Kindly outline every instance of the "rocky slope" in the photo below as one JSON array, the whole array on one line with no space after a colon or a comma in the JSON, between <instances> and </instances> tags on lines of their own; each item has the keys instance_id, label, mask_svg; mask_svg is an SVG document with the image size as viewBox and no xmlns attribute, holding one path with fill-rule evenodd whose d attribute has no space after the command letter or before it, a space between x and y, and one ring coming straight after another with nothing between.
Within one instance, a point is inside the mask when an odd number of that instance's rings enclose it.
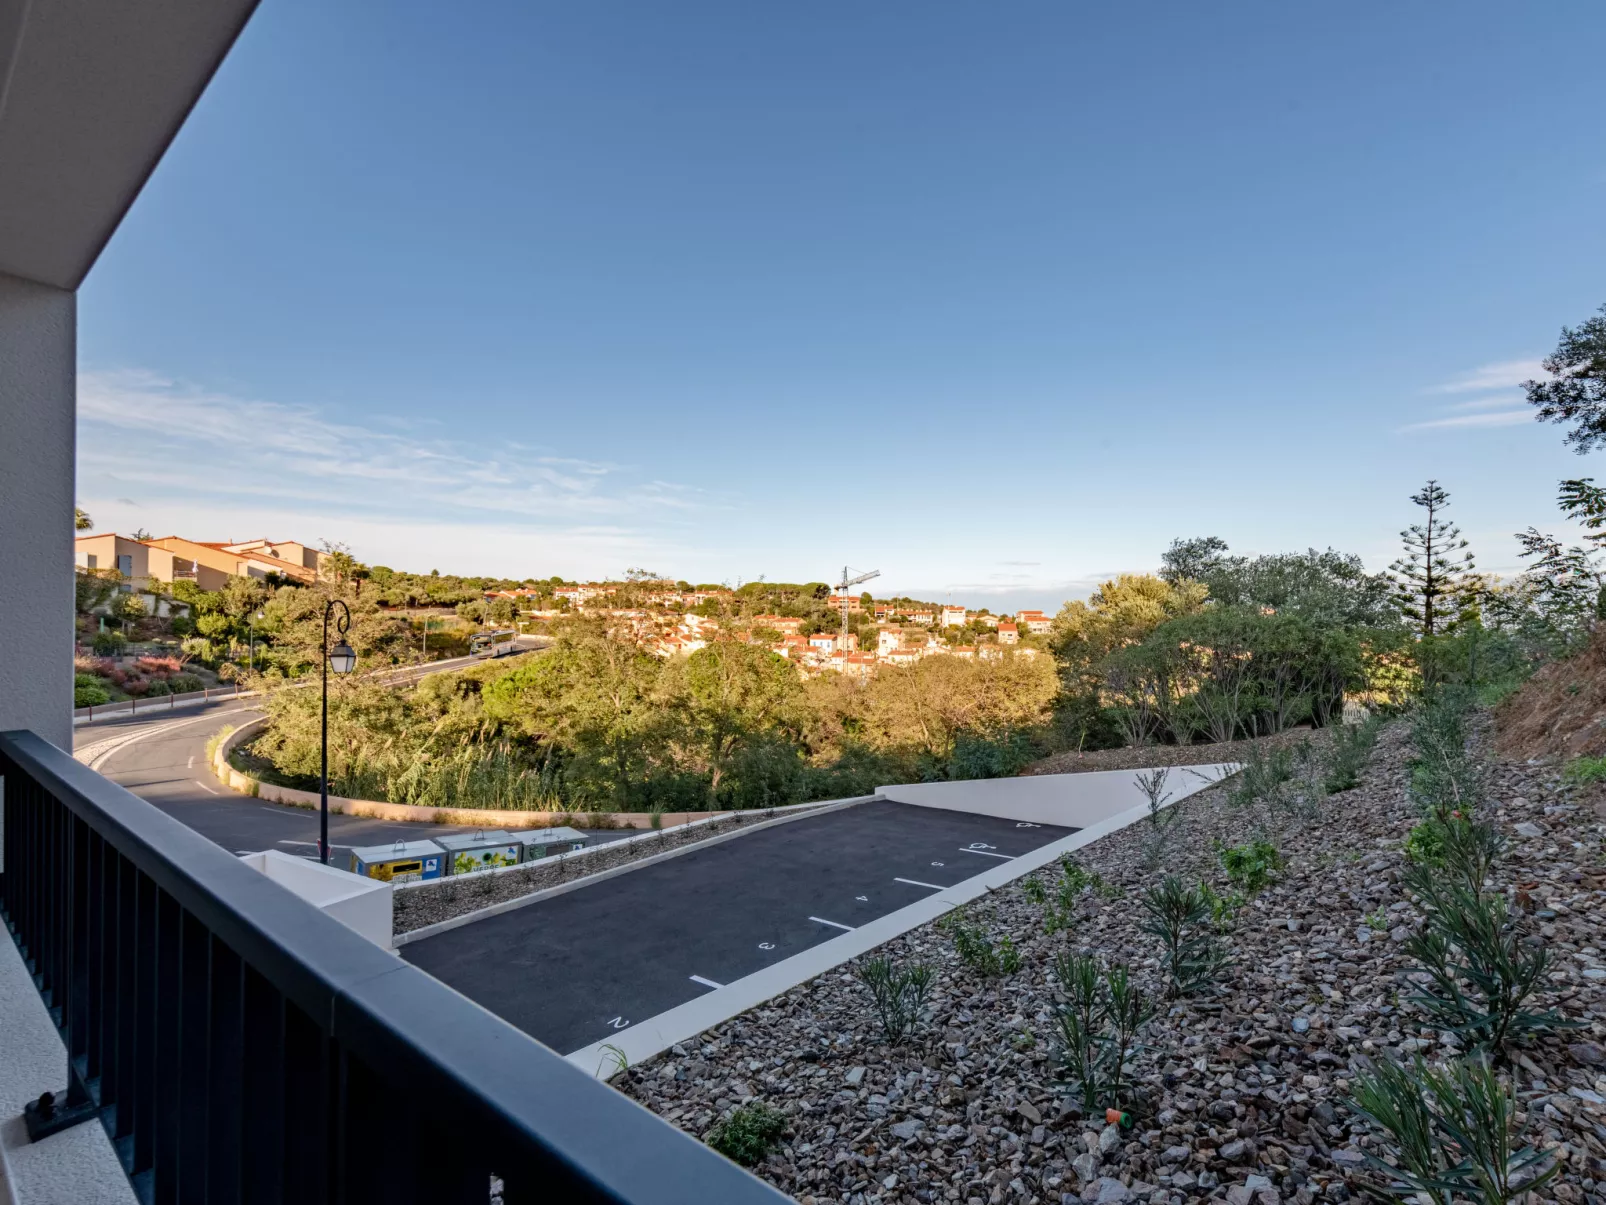
<instances>
[{"instance_id":1,"label":"rocky slope","mask_svg":"<svg viewBox=\"0 0 1606 1205\"><path fill-rule=\"evenodd\" d=\"M1353 1073L1375 1059L1452 1053L1456 1045L1403 1004L1414 967L1400 947L1420 918L1401 888L1401 841L1416 817L1403 792L1406 732L1398 723L1384 732L1359 789L1328 797L1316 816L1233 806L1219 787L1186 800L1163 845L1144 824L1080 850L1078 862L1106 883L1081 893L1070 930L1046 934L1043 910L1018 882L970 912L997 936L1010 935L1024 956L1021 970L986 979L960 963L949 936L933 926L907 934L879 952L936 968L928 1021L912 1043L891 1048L882 1042L866 987L842 967L615 1078L614 1085L699 1137L736 1106L757 1099L785 1112L790 1131L757 1172L803 1202L1152 1202L1224 1200L1241 1205L1345 1200L1361 1192L1363 1156L1376 1140L1342 1104ZM1532 1138L1566 1165L1544 1194L1569 1204L1606 1201L1606 946L1602 938L1603 827L1600 807L1539 766L1495 762L1488 777L1498 825L1512 843L1495 875L1526 911L1523 923L1551 949L1545 1000L1582 1026L1524 1048L1515 1074ZM1076 948L1130 964L1146 986L1157 988L1157 942L1140 932L1136 896L1166 871L1225 887L1212 842L1240 843L1257 835L1273 840L1288 860L1281 879L1242 912L1227 940L1234 961L1216 991L1162 1007L1132 1065L1141 1095L1130 1130L1084 1115L1057 1083L1051 1011L1058 1000L1049 968L1057 951Z\"/></svg>"}]
</instances>

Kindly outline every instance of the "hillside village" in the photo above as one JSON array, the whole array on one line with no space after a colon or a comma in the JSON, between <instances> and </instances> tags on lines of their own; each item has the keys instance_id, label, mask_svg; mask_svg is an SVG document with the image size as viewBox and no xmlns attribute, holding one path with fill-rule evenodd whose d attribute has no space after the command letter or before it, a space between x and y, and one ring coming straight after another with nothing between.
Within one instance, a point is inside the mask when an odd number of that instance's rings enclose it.
<instances>
[{"instance_id":1,"label":"hillside village","mask_svg":"<svg viewBox=\"0 0 1606 1205\"><path fill-rule=\"evenodd\" d=\"M985 660L1013 652L1029 658L1037 656L1053 620L1042 611L1030 610L1003 616L950 604L934 605L908 601L877 603L867 595L830 595L819 601L825 614L740 613L737 592L727 589L677 589L670 583L657 583L644 592L611 582L549 588L520 587L486 592L485 601L510 600L523 618L543 622L581 615L606 622L613 634L630 636L662 657L690 654L721 638L763 645L797 664L805 677L828 669L851 676L868 676L880 665L907 666L931 655ZM613 606L622 590L635 594L634 605ZM562 604L555 608L525 607L546 597Z\"/></svg>"}]
</instances>

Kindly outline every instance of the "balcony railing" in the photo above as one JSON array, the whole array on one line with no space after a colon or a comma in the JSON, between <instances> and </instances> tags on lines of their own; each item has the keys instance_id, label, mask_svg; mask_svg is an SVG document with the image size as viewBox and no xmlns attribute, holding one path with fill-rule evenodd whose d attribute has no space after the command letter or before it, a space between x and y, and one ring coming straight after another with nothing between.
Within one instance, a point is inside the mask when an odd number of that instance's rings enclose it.
<instances>
[{"instance_id":1,"label":"balcony railing","mask_svg":"<svg viewBox=\"0 0 1606 1205\"><path fill-rule=\"evenodd\" d=\"M77 1096L105 1127L140 1199L146 1202L505 1202L775 1203L784 1197L455 992L321 913L189 829L29 732L0 733L0 910L61 1031Z\"/></svg>"}]
</instances>

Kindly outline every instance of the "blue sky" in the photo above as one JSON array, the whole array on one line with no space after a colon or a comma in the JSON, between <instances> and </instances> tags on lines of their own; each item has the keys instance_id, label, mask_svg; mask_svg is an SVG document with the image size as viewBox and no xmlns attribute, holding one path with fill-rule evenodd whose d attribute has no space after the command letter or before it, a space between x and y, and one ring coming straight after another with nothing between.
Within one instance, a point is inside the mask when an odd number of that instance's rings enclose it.
<instances>
[{"instance_id":1,"label":"blue sky","mask_svg":"<svg viewBox=\"0 0 1606 1205\"><path fill-rule=\"evenodd\" d=\"M1242 552L1334 545L1386 566L1422 480L1440 478L1484 568L1515 566L1514 530L1555 523L1556 479L1602 469L1526 416L1517 386L1559 335L1606 303L1606 139L1598 116L1606 5L968 4L539 3L266 0L80 294L80 500L104 529L346 541L363 560L417 570L593 577L639 566L698 580L823 578L845 563L884 571L875 588L999 604L1052 606L1113 572L1151 567L1173 537L1217 533Z\"/></svg>"}]
</instances>

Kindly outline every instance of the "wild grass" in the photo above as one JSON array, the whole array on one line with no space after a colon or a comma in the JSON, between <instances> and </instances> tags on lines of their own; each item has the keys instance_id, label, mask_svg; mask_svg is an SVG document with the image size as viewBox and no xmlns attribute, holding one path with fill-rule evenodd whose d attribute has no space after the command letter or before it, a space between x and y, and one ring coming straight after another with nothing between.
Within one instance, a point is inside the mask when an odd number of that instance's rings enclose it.
<instances>
[{"instance_id":1,"label":"wild grass","mask_svg":"<svg viewBox=\"0 0 1606 1205\"><path fill-rule=\"evenodd\" d=\"M783 1113L761 1102L754 1102L736 1109L710 1129L704 1139L707 1145L742 1166L751 1167L759 1163L786 1132L789 1123Z\"/></svg>"}]
</instances>

